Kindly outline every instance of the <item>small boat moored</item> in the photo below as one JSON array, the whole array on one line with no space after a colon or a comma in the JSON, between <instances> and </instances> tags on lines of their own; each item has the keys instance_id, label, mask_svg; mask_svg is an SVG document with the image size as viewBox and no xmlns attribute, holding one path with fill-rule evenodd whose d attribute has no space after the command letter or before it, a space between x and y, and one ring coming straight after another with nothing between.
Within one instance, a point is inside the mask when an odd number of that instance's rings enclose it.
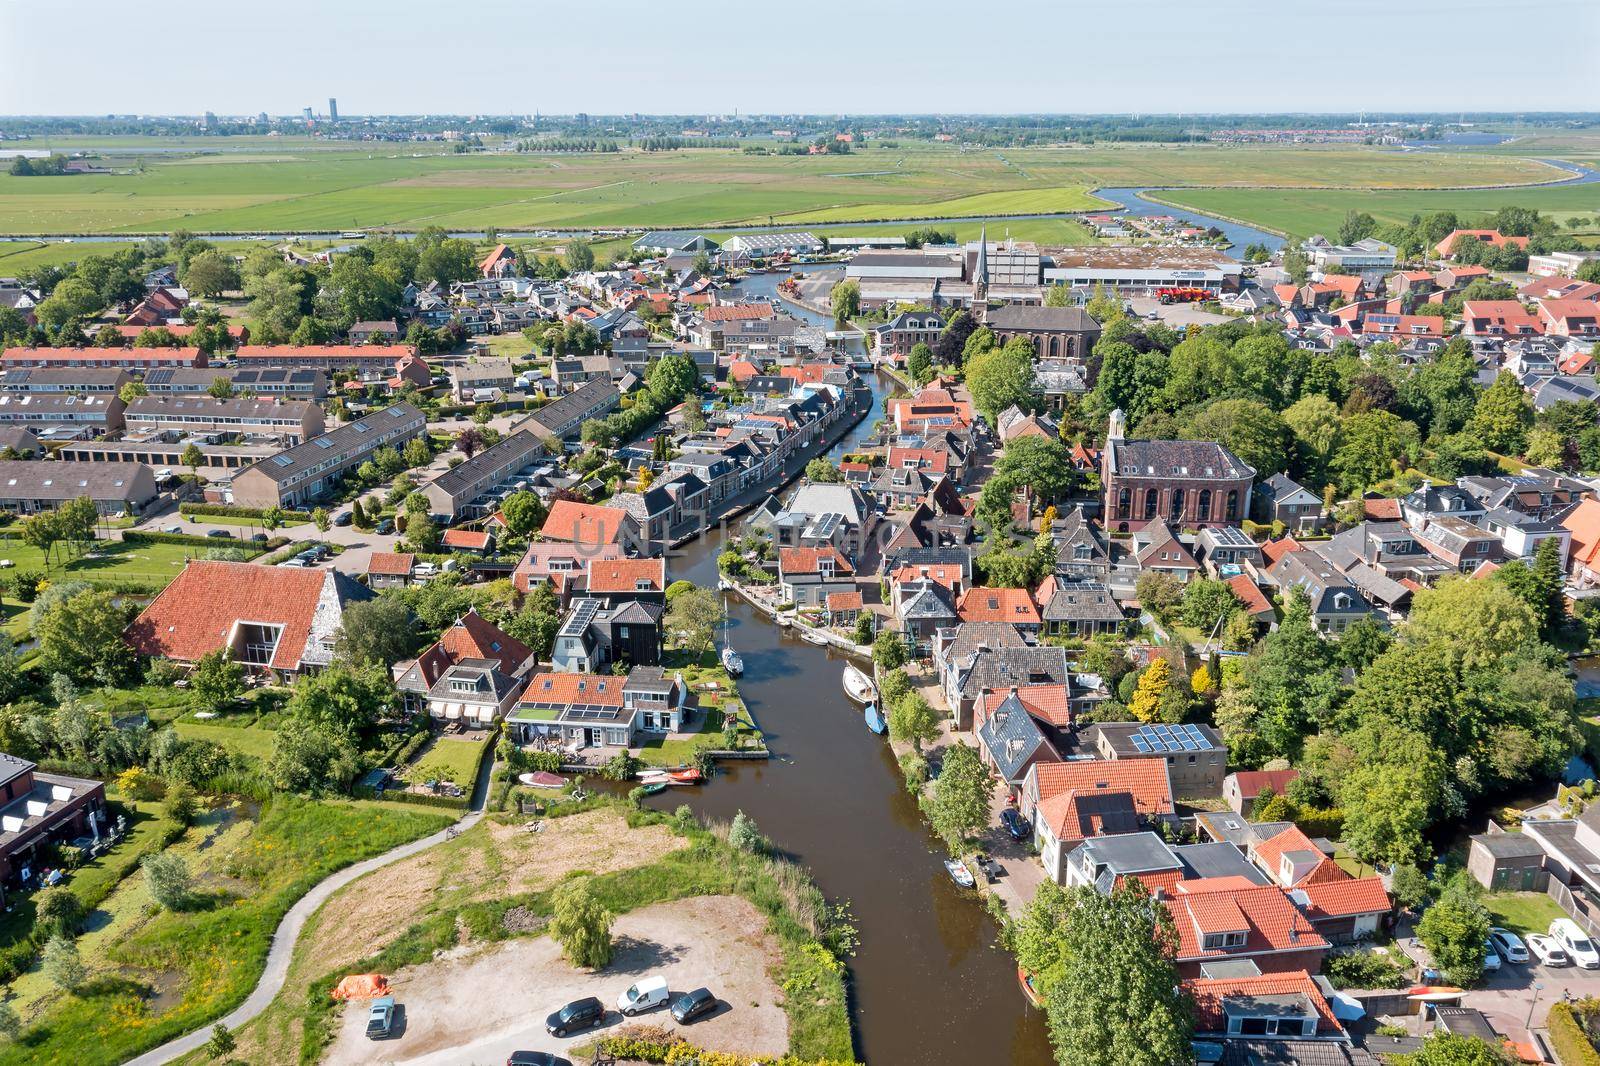
<instances>
[{"instance_id":1,"label":"small boat moored","mask_svg":"<svg viewBox=\"0 0 1600 1066\"><path fill-rule=\"evenodd\" d=\"M952 881L959 887L969 889L975 887L975 880L971 872L963 862L953 859L943 861L945 868Z\"/></svg>"},{"instance_id":2,"label":"small boat moored","mask_svg":"<svg viewBox=\"0 0 1600 1066\"><path fill-rule=\"evenodd\" d=\"M738 678L742 675L744 668L743 660L731 647L725 645L721 651L720 656L721 664L730 677Z\"/></svg>"},{"instance_id":3,"label":"small boat moored","mask_svg":"<svg viewBox=\"0 0 1600 1066\"><path fill-rule=\"evenodd\" d=\"M1034 983L1033 976L1020 966L1017 969L1017 975L1020 987L1025 997L1031 1006L1042 1010L1045 1004Z\"/></svg>"},{"instance_id":4,"label":"small boat moored","mask_svg":"<svg viewBox=\"0 0 1600 1066\"><path fill-rule=\"evenodd\" d=\"M690 767L681 770L667 771L665 776L673 782L681 784L698 784L704 780L704 775L698 768Z\"/></svg>"},{"instance_id":5,"label":"small boat moored","mask_svg":"<svg viewBox=\"0 0 1600 1066\"><path fill-rule=\"evenodd\" d=\"M868 675L853 665L847 663L843 672L843 683L845 690L850 697L860 703L869 703L876 699L877 693L875 684Z\"/></svg>"},{"instance_id":6,"label":"small boat moored","mask_svg":"<svg viewBox=\"0 0 1600 1066\"><path fill-rule=\"evenodd\" d=\"M559 789L565 787L566 779L557 774L546 771L535 771L520 774L518 778L520 783L531 787L554 789Z\"/></svg>"},{"instance_id":7,"label":"small boat moored","mask_svg":"<svg viewBox=\"0 0 1600 1066\"><path fill-rule=\"evenodd\" d=\"M644 795L654 795L664 791L670 786L666 781L657 780L638 786Z\"/></svg>"},{"instance_id":8,"label":"small boat moored","mask_svg":"<svg viewBox=\"0 0 1600 1066\"><path fill-rule=\"evenodd\" d=\"M875 704L869 703L864 710L864 718L867 729L876 734L881 735L886 732L886 723L883 717L879 712Z\"/></svg>"},{"instance_id":9,"label":"small boat moored","mask_svg":"<svg viewBox=\"0 0 1600 1066\"><path fill-rule=\"evenodd\" d=\"M802 639L811 644L824 646L829 642L822 635L811 629L803 629L801 632Z\"/></svg>"}]
</instances>

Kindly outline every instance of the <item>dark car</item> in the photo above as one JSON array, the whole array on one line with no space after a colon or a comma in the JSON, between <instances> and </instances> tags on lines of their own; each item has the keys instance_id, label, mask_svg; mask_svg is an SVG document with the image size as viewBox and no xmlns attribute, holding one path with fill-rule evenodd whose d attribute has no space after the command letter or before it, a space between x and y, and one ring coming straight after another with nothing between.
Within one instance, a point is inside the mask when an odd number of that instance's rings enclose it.
<instances>
[{"instance_id":1,"label":"dark car","mask_svg":"<svg viewBox=\"0 0 1600 1066\"><path fill-rule=\"evenodd\" d=\"M559 1037L598 1025L603 1019L605 1008L598 998L588 997L569 1003L546 1018L546 1029L550 1034Z\"/></svg>"},{"instance_id":2,"label":"dark car","mask_svg":"<svg viewBox=\"0 0 1600 1066\"><path fill-rule=\"evenodd\" d=\"M215 529L207 532L205 535L210 538L217 538L234 539L234 534L227 530Z\"/></svg>"},{"instance_id":3,"label":"dark car","mask_svg":"<svg viewBox=\"0 0 1600 1066\"><path fill-rule=\"evenodd\" d=\"M256 532L251 538L253 542L264 543L269 540L269 536L264 532Z\"/></svg>"},{"instance_id":4,"label":"dark car","mask_svg":"<svg viewBox=\"0 0 1600 1066\"><path fill-rule=\"evenodd\" d=\"M710 1013L718 1007L718 1001L709 989L702 987L687 993L677 999L671 1007L671 1015L680 1024L686 1024Z\"/></svg>"},{"instance_id":5,"label":"dark car","mask_svg":"<svg viewBox=\"0 0 1600 1066\"><path fill-rule=\"evenodd\" d=\"M572 1066L569 1060L550 1053L536 1051L517 1050L508 1057L506 1066Z\"/></svg>"},{"instance_id":6,"label":"dark car","mask_svg":"<svg viewBox=\"0 0 1600 1066\"><path fill-rule=\"evenodd\" d=\"M353 516L350 510L346 509L336 514L332 519L332 526L342 527L350 525L353 520Z\"/></svg>"},{"instance_id":7,"label":"dark car","mask_svg":"<svg viewBox=\"0 0 1600 1066\"><path fill-rule=\"evenodd\" d=\"M388 535L394 532L395 524L392 519L385 519L380 522L376 528L376 533L380 535Z\"/></svg>"},{"instance_id":8,"label":"dark car","mask_svg":"<svg viewBox=\"0 0 1600 1066\"><path fill-rule=\"evenodd\" d=\"M1001 824L1013 839L1020 842L1029 840L1033 834L1032 828L1017 810L1013 808L1006 808L1000 815Z\"/></svg>"}]
</instances>

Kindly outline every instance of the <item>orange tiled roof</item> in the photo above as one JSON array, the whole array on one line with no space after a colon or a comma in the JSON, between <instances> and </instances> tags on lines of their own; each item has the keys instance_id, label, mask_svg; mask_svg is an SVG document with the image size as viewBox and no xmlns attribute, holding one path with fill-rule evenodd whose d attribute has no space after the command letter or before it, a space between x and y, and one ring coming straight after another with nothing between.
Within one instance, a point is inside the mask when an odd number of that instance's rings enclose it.
<instances>
[{"instance_id":1,"label":"orange tiled roof","mask_svg":"<svg viewBox=\"0 0 1600 1066\"><path fill-rule=\"evenodd\" d=\"M447 547L480 550L487 547L490 538L487 532L451 528L444 531L441 542Z\"/></svg>"},{"instance_id":2,"label":"orange tiled roof","mask_svg":"<svg viewBox=\"0 0 1600 1066\"><path fill-rule=\"evenodd\" d=\"M785 547L780 549L779 556L780 571L786 574L808 574L818 572L821 559L832 558L834 565L834 573L839 574L854 574L853 567L836 548L828 547L824 548L810 547Z\"/></svg>"},{"instance_id":3,"label":"orange tiled roof","mask_svg":"<svg viewBox=\"0 0 1600 1066\"><path fill-rule=\"evenodd\" d=\"M738 303L707 306L701 314L706 322L724 322L768 319L774 317L774 308L768 303Z\"/></svg>"},{"instance_id":4,"label":"orange tiled roof","mask_svg":"<svg viewBox=\"0 0 1600 1066\"><path fill-rule=\"evenodd\" d=\"M1593 569L1600 569L1600 500L1586 498L1562 520L1561 525L1571 532L1571 562Z\"/></svg>"},{"instance_id":5,"label":"orange tiled roof","mask_svg":"<svg viewBox=\"0 0 1600 1066\"><path fill-rule=\"evenodd\" d=\"M1326 948L1327 944L1281 888L1271 885L1215 892L1191 889L1197 882L1185 881L1173 898L1163 901L1173 918L1179 934L1178 959L1184 961L1296 949L1308 950ZM1244 945L1229 949L1204 947L1203 935L1218 932L1242 932L1247 936Z\"/></svg>"},{"instance_id":6,"label":"orange tiled roof","mask_svg":"<svg viewBox=\"0 0 1600 1066\"><path fill-rule=\"evenodd\" d=\"M1301 879L1302 882L1312 880L1314 876L1319 880L1334 877L1333 871L1337 871L1337 879L1348 877L1331 859L1327 859L1313 841L1297 827L1292 825L1265 841L1252 844L1251 848L1261 866L1273 877L1277 878L1282 856L1289 851L1311 851L1319 856L1319 862L1312 872Z\"/></svg>"},{"instance_id":7,"label":"orange tiled roof","mask_svg":"<svg viewBox=\"0 0 1600 1066\"><path fill-rule=\"evenodd\" d=\"M1060 727L1071 726L1070 698L1067 685L1041 683L1017 686L1017 694L1025 709L1036 718ZM986 712L991 711L1007 698L1011 691L1009 687L1002 689L984 689L979 696L978 703Z\"/></svg>"},{"instance_id":8,"label":"orange tiled roof","mask_svg":"<svg viewBox=\"0 0 1600 1066\"><path fill-rule=\"evenodd\" d=\"M1001 622L1038 625L1040 621L1039 611L1027 589L973 587L963 592L956 607L957 613L963 622Z\"/></svg>"},{"instance_id":9,"label":"orange tiled roof","mask_svg":"<svg viewBox=\"0 0 1600 1066\"><path fill-rule=\"evenodd\" d=\"M394 576L409 576L415 561L415 554L408 553L373 552L368 563L367 573Z\"/></svg>"},{"instance_id":10,"label":"orange tiled roof","mask_svg":"<svg viewBox=\"0 0 1600 1066\"><path fill-rule=\"evenodd\" d=\"M618 593L639 591L641 581L647 585L645 591L662 592L665 588L666 563L663 558L625 559L593 560L589 563L588 592Z\"/></svg>"},{"instance_id":11,"label":"orange tiled roof","mask_svg":"<svg viewBox=\"0 0 1600 1066\"><path fill-rule=\"evenodd\" d=\"M617 541L624 523L628 520L627 512L621 508L587 504L566 500L558 500L551 507L540 533L546 539L591 544L603 544Z\"/></svg>"},{"instance_id":12,"label":"orange tiled roof","mask_svg":"<svg viewBox=\"0 0 1600 1066\"><path fill-rule=\"evenodd\" d=\"M1171 787L1166 761L1161 759L1129 759L1037 763L1030 769L1039 798L1038 810L1046 825L1059 835L1072 803L1074 791L1125 791L1132 795L1137 813L1146 817L1171 814L1173 810Z\"/></svg>"},{"instance_id":13,"label":"orange tiled roof","mask_svg":"<svg viewBox=\"0 0 1600 1066\"><path fill-rule=\"evenodd\" d=\"M1227 584L1231 592L1244 606L1247 612L1252 615L1268 613L1272 612L1273 608L1260 589L1248 576L1241 574L1228 579Z\"/></svg>"},{"instance_id":14,"label":"orange tiled roof","mask_svg":"<svg viewBox=\"0 0 1600 1066\"><path fill-rule=\"evenodd\" d=\"M141 613L128 630L128 640L139 653L192 662L227 644L236 624L245 621L283 626L271 665L275 669L297 670L309 638L316 608L330 572L319 569L277 567L238 562L192 561Z\"/></svg>"},{"instance_id":15,"label":"orange tiled roof","mask_svg":"<svg viewBox=\"0 0 1600 1066\"><path fill-rule=\"evenodd\" d=\"M864 606L861 592L857 591L830 592L826 598L826 606L829 611L861 610Z\"/></svg>"},{"instance_id":16,"label":"orange tiled roof","mask_svg":"<svg viewBox=\"0 0 1600 1066\"><path fill-rule=\"evenodd\" d=\"M524 691L520 700L522 704L549 707L565 707L575 705L610 707L622 707L625 678L608 675L573 673L540 672L533 677Z\"/></svg>"},{"instance_id":17,"label":"orange tiled roof","mask_svg":"<svg viewBox=\"0 0 1600 1066\"><path fill-rule=\"evenodd\" d=\"M1338 1033L1343 1030L1314 980L1304 971L1264 974L1254 976L1188 980L1183 983L1193 997L1197 1031L1203 1032L1224 1032L1228 1023L1224 1008L1225 1001L1234 997L1253 997L1303 995L1318 1014L1318 1032Z\"/></svg>"}]
</instances>

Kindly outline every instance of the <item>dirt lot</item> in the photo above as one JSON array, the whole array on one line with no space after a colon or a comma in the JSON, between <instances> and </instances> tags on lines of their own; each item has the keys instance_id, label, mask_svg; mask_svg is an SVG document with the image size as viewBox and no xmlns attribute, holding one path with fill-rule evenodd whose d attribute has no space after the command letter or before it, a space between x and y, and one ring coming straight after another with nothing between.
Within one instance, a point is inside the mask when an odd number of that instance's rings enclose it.
<instances>
[{"instance_id":1,"label":"dirt lot","mask_svg":"<svg viewBox=\"0 0 1600 1066\"><path fill-rule=\"evenodd\" d=\"M557 945L547 937L519 939L483 950L463 949L455 956L391 975L397 1001L404 1007L400 1035L376 1044L364 1038L365 1004L347 1006L325 1063L336 1066L377 1063L429 1064L433 1066L502 1063L513 1049L560 1051L623 1023L622 1015L610 1009L602 1028L560 1040L545 1034L545 1016L570 1000L593 994L610 1006L633 981L645 975L663 975L674 995L704 985L722 1000L719 1012L682 1029L690 1040L708 1048L757 1054L782 1054L788 1046L787 1020L779 1004L781 994L771 975L780 953L756 907L737 897L715 896L655 904L619 917L613 929L619 946L611 964L598 974L577 970L561 959ZM641 1016L640 1022L678 1028L664 1009Z\"/></svg>"},{"instance_id":2,"label":"dirt lot","mask_svg":"<svg viewBox=\"0 0 1600 1066\"><path fill-rule=\"evenodd\" d=\"M322 974L365 957L414 922L430 904L447 895L449 904L539 890L576 869L598 874L649 864L686 843L662 825L630 830L621 815L603 809L546 821L544 831L532 835L521 827L485 823L454 842L426 851L353 885L325 905L300 952L306 960L303 973ZM628 847L615 846L624 837Z\"/></svg>"}]
</instances>

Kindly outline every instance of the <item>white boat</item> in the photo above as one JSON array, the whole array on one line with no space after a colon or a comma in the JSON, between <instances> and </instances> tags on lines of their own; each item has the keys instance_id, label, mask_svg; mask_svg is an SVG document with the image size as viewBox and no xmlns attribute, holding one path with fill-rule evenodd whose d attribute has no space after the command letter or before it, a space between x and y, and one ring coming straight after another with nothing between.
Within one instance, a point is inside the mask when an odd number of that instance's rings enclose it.
<instances>
[{"instance_id":1,"label":"white boat","mask_svg":"<svg viewBox=\"0 0 1600 1066\"><path fill-rule=\"evenodd\" d=\"M952 881L961 888L969 889L974 887L975 880L971 872L964 863L954 859L944 860L944 865Z\"/></svg>"},{"instance_id":2,"label":"white boat","mask_svg":"<svg viewBox=\"0 0 1600 1066\"><path fill-rule=\"evenodd\" d=\"M812 644L825 646L828 642L825 637L813 630L806 629L801 632L802 639Z\"/></svg>"},{"instance_id":3,"label":"white boat","mask_svg":"<svg viewBox=\"0 0 1600 1066\"><path fill-rule=\"evenodd\" d=\"M731 647L726 645L721 650L720 657L723 668L730 676L736 678L742 675L744 668L743 660Z\"/></svg>"},{"instance_id":4,"label":"white boat","mask_svg":"<svg viewBox=\"0 0 1600 1066\"><path fill-rule=\"evenodd\" d=\"M843 682L845 690L850 697L860 703L869 703L875 700L877 696L877 689L871 678L853 665L848 664L844 667L843 676Z\"/></svg>"}]
</instances>

